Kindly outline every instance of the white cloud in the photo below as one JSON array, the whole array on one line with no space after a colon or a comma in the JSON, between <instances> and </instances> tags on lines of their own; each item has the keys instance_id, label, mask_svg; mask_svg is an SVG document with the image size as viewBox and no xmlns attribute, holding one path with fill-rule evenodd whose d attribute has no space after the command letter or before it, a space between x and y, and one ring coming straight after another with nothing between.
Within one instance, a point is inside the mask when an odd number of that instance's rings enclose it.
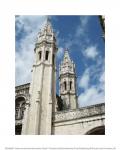
<instances>
[{"instance_id":1,"label":"white cloud","mask_svg":"<svg viewBox=\"0 0 120 150\"><path fill-rule=\"evenodd\" d=\"M76 30L76 32L75 36L78 37L81 35L82 35L86 32L84 32L84 28L83 28L79 26Z\"/></svg>"},{"instance_id":2,"label":"white cloud","mask_svg":"<svg viewBox=\"0 0 120 150\"><path fill-rule=\"evenodd\" d=\"M59 47L57 53L56 57L57 55L57 59L61 59L63 57L64 53L64 49L61 47Z\"/></svg>"},{"instance_id":3,"label":"white cloud","mask_svg":"<svg viewBox=\"0 0 120 150\"><path fill-rule=\"evenodd\" d=\"M86 26L87 25L90 18L90 16L80 16L80 21L82 26Z\"/></svg>"},{"instance_id":4,"label":"white cloud","mask_svg":"<svg viewBox=\"0 0 120 150\"><path fill-rule=\"evenodd\" d=\"M44 16L32 16L28 15L30 16L24 15L16 17L16 23L19 29L24 28L25 31L29 33L29 32L39 30L45 22L46 17ZM19 23L19 27L18 25Z\"/></svg>"},{"instance_id":5,"label":"white cloud","mask_svg":"<svg viewBox=\"0 0 120 150\"><path fill-rule=\"evenodd\" d=\"M78 97L79 106L81 107L91 105L100 103L104 102L104 91L100 92L99 92L98 88L94 87L91 87L89 88L83 93Z\"/></svg>"},{"instance_id":6,"label":"white cloud","mask_svg":"<svg viewBox=\"0 0 120 150\"><path fill-rule=\"evenodd\" d=\"M103 71L102 73L99 80L100 82L104 82L105 80L105 73Z\"/></svg>"},{"instance_id":7,"label":"white cloud","mask_svg":"<svg viewBox=\"0 0 120 150\"><path fill-rule=\"evenodd\" d=\"M92 45L92 46L87 47L83 52L83 53L85 57L93 59L96 58L96 57L98 54L97 46Z\"/></svg>"},{"instance_id":8,"label":"white cloud","mask_svg":"<svg viewBox=\"0 0 120 150\"><path fill-rule=\"evenodd\" d=\"M84 36L86 34L88 22L90 18L90 16L80 16L80 23L77 28L75 34L76 37Z\"/></svg>"},{"instance_id":9,"label":"white cloud","mask_svg":"<svg viewBox=\"0 0 120 150\"><path fill-rule=\"evenodd\" d=\"M82 76L80 80L78 80L78 87L86 89L87 87L88 89L90 77L89 69L86 69Z\"/></svg>"},{"instance_id":10,"label":"white cloud","mask_svg":"<svg viewBox=\"0 0 120 150\"><path fill-rule=\"evenodd\" d=\"M104 70L104 65L100 63L100 65L98 62L98 64L90 66L89 67L88 69L87 67L83 74L80 80L78 80L78 85L79 87L84 89L84 91L83 92L79 94L78 99L79 107L82 107L96 104L101 103L105 101L105 90L104 86L105 82L104 75L105 75ZM95 76L96 83L94 84L95 85L91 84L92 79L93 81Z\"/></svg>"},{"instance_id":11,"label":"white cloud","mask_svg":"<svg viewBox=\"0 0 120 150\"><path fill-rule=\"evenodd\" d=\"M69 48L68 49L74 44L75 44L75 41L70 39L66 42L65 43L65 48Z\"/></svg>"},{"instance_id":12,"label":"white cloud","mask_svg":"<svg viewBox=\"0 0 120 150\"><path fill-rule=\"evenodd\" d=\"M105 73L104 70L101 74L100 79L99 77L100 86L99 84L100 90L104 91L105 89Z\"/></svg>"},{"instance_id":13,"label":"white cloud","mask_svg":"<svg viewBox=\"0 0 120 150\"><path fill-rule=\"evenodd\" d=\"M16 41L16 55L15 59L16 75L16 85L23 84L31 81L31 71L33 62L34 54L34 46L36 37L39 30L45 22L46 18L47 17L41 16L17 16L16 19L16 26L17 30L16 31L16 35L19 36L19 35L23 30L25 34L26 35L23 35L19 41Z\"/></svg>"},{"instance_id":14,"label":"white cloud","mask_svg":"<svg viewBox=\"0 0 120 150\"><path fill-rule=\"evenodd\" d=\"M95 70L100 66L97 66L97 63L96 66L97 67L90 67L86 69L80 81L79 83L78 81L79 87L84 88L84 90L78 97L78 102L80 107L82 107L96 104L101 103L105 101L105 79L104 75L105 77L104 67L102 67L100 72L96 72L95 74ZM89 83L91 78L93 78L93 76L96 76L97 77L97 81L95 85L92 85Z\"/></svg>"}]
</instances>

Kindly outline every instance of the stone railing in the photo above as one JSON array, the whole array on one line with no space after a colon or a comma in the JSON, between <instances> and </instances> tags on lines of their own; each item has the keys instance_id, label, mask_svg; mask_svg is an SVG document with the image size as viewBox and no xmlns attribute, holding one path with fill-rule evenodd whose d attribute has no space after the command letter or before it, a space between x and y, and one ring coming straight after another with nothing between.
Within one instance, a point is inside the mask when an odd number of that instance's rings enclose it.
<instances>
[{"instance_id":1,"label":"stone railing","mask_svg":"<svg viewBox=\"0 0 120 150\"><path fill-rule=\"evenodd\" d=\"M103 103L99 104L98 104L90 106L77 109L76 110L62 111L54 113L53 117L53 121L55 122L71 120L75 119L84 118L92 116L100 115L105 114L105 104Z\"/></svg>"},{"instance_id":2,"label":"stone railing","mask_svg":"<svg viewBox=\"0 0 120 150\"><path fill-rule=\"evenodd\" d=\"M30 83L28 83L23 85L17 86L15 88L15 94L16 96L20 94L28 94L29 93Z\"/></svg>"}]
</instances>

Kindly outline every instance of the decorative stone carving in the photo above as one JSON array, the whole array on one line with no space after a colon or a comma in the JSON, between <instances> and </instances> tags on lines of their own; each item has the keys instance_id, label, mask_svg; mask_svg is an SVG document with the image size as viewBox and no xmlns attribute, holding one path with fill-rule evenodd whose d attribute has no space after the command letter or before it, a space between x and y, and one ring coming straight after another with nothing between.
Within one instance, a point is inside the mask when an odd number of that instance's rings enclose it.
<instances>
[{"instance_id":1,"label":"decorative stone carving","mask_svg":"<svg viewBox=\"0 0 120 150\"><path fill-rule=\"evenodd\" d=\"M54 122L58 122L70 120L81 118L83 118L91 116L100 115L105 114L105 107L104 103L100 104L99 104L91 106L78 109L74 110L67 111L57 112L54 114L54 119L53 117Z\"/></svg>"}]
</instances>

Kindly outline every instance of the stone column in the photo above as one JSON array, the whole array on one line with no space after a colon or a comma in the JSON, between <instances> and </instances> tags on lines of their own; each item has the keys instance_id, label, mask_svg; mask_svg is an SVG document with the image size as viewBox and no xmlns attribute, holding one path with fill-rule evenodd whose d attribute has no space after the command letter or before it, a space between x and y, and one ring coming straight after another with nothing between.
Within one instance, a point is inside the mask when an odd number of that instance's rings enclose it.
<instances>
[{"instance_id":1,"label":"stone column","mask_svg":"<svg viewBox=\"0 0 120 150\"><path fill-rule=\"evenodd\" d=\"M25 106L24 116L22 122L22 130L21 134L23 135L27 134L28 122L28 116L30 104L30 102L31 101L27 100Z\"/></svg>"}]
</instances>

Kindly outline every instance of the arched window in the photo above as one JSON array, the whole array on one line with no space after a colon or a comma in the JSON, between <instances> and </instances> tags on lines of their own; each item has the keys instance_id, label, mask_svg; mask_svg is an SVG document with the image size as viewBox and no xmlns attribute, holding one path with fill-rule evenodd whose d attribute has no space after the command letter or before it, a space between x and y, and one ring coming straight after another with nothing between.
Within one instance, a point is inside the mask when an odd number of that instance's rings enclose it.
<instances>
[{"instance_id":1,"label":"arched window","mask_svg":"<svg viewBox=\"0 0 120 150\"><path fill-rule=\"evenodd\" d=\"M20 97L16 99L15 108L15 119L23 119L25 107L25 99L22 97Z\"/></svg>"},{"instance_id":2,"label":"arched window","mask_svg":"<svg viewBox=\"0 0 120 150\"><path fill-rule=\"evenodd\" d=\"M42 56L42 51L40 51L38 52L39 58L40 61Z\"/></svg>"},{"instance_id":3,"label":"arched window","mask_svg":"<svg viewBox=\"0 0 120 150\"><path fill-rule=\"evenodd\" d=\"M55 60L55 55L53 53L53 57L52 60L54 66Z\"/></svg>"},{"instance_id":4,"label":"arched window","mask_svg":"<svg viewBox=\"0 0 120 150\"><path fill-rule=\"evenodd\" d=\"M97 127L92 129L85 134L87 135L105 135L105 126L99 126Z\"/></svg>"},{"instance_id":5,"label":"arched window","mask_svg":"<svg viewBox=\"0 0 120 150\"><path fill-rule=\"evenodd\" d=\"M25 102L24 101L21 105L20 112L20 116L22 120L24 116L25 105Z\"/></svg>"},{"instance_id":6,"label":"arched window","mask_svg":"<svg viewBox=\"0 0 120 150\"><path fill-rule=\"evenodd\" d=\"M15 135L21 135L22 128L22 124L18 125L16 125L15 128Z\"/></svg>"},{"instance_id":7,"label":"arched window","mask_svg":"<svg viewBox=\"0 0 120 150\"><path fill-rule=\"evenodd\" d=\"M46 51L45 58L45 60L48 60L49 55L49 51Z\"/></svg>"},{"instance_id":8,"label":"arched window","mask_svg":"<svg viewBox=\"0 0 120 150\"><path fill-rule=\"evenodd\" d=\"M70 81L70 91L72 88L72 81Z\"/></svg>"},{"instance_id":9,"label":"arched window","mask_svg":"<svg viewBox=\"0 0 120 150\"><path fill-rule=\"evenodd\" d=\"M66 90L67 89L66 85L66 81L64 81L64 89Z\"/></svg>"}]
</instances>

